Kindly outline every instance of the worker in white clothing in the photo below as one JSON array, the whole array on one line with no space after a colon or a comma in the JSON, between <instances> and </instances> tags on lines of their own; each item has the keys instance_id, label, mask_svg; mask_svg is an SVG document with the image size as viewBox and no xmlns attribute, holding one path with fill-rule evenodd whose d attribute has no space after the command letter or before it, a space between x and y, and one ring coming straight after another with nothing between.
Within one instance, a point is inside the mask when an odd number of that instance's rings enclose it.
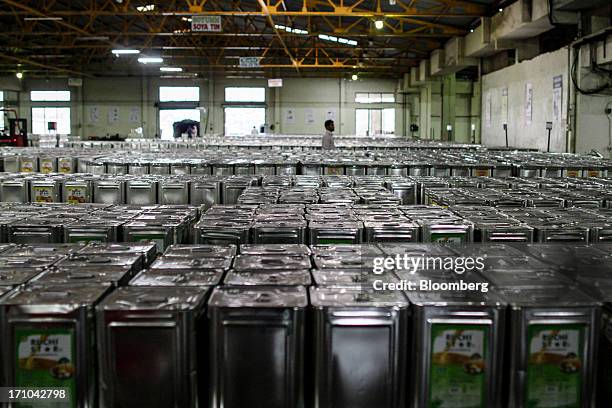
<instances>
[{"instance_id":1,"label":"worker in white clothing","mask_svg":"<svg viewBox=\"0 0 612 408\"><path fill-rule=\"evenodd\" d=\"M322 143L322 149L326 150L330 150L335 148L333 131L334 133L335 129L335 125L333 120L327 120L324 125L326 130L324 136L323 134Z\"/></svg>"}]
</instances>

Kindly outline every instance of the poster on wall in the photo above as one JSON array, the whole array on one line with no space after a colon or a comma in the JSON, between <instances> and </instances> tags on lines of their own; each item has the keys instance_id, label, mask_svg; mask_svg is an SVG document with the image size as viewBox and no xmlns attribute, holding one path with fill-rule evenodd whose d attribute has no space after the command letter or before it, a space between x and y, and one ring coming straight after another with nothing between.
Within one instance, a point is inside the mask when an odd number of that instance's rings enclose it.
<instances>
[{"instance_id":1,"label":"poster on wall","mask_svg":"<svg viewBox=\"0 0 612 408\"><path fill-rule=\"evenodd\" d=\"M487 92L485 99L485 124L487 128L490 128L492 124L492 94L491 92Z\"/></svg>"},{"instance_id":2,"label":"poster on wall","mask_svg":"<svg viewBox=\"0 0 612 408\"><path fill-rule=\"evenodd\" d=\"M502 88L502 124L508 124L508 120L509 116L508 107L509 106L508 101L509 92L508 88L504 88L503 90Z\"/></svg>"},{"instance_id":3,"label":"poster on wall","mask_svg":"<svg viewBox=\"0 0 612 408\"><path fill-rule=\"evenodd\" d=\"M295 109L293 108L288 108L285 110L285 114L284 116L286 125L287 124L295 124L296 122L296 116Z\"/></svg>"},{"instance_id":4,"label":"poster on wall","mask_svg":"<svg viewBox=\"0 0 612 408\"><path fill-rule=\"evenodd\" d=\"M525 122L527 126L531 126L533 117L533 101L534 95L533 84L527 82L525 89Z\"/></svg>"},{"instance_id":5,"label":"poster on wall","mask_svg":"<svg viewBox=\"0 0 612 408\"><path fill-rule=\"evenodd\" d=\"M563 91L563 75L553 77L553 123L561 123L563 119L562 109Z\"/></svg>"},{"instance_id":6,"label":"poster on wall","mask_svg":"<svg viewBox=\"0 0 612 408\"><path fill-rule=\"evenodd\" d=\"M331 120L335 121L336 119L336 109L332 108L326 110L326 120Z\"/></svg>"},{"instance_id":7,"label":"poster on wall","mask_svg":"<svg viewBox=\"0 0 612 408\"><path fill-rule=\"evenodd\" d=\"M89 122L92 123L98 123L100 120L100 107L98 106L90 106L89 109Z\"/></svg>"},{"instance_id":8,"label":"poster on wall","mask_svg":"<svg viewBox=\"0 0 612 408\"><path fill-rule=\"evenodd\" d=\"M131 107L130 109L129 122L132 123L140 123L141 121L141 111L140 107Z\"/></svg>"},{"instance_id":9,"label":"poster on wall","mask_svg":"<svg viewBox=\"0 0 612 408\"><path fill-rule=\"evenodd\" d=\"M108 123L111 124L115 124L119 122L119 107L109 107L108 114Z\"/></svg>"},{"instance_id":10,"label":"poster on wall","mask_svg":"<svg viewBox=\"0 0 612 408\"><path fill-rule=\"evenodd\" d=\"M312 109L305 109L305 124L310 125L311 125L315 123L315 119L314 110Z\"/></svg>"}]
</instances>

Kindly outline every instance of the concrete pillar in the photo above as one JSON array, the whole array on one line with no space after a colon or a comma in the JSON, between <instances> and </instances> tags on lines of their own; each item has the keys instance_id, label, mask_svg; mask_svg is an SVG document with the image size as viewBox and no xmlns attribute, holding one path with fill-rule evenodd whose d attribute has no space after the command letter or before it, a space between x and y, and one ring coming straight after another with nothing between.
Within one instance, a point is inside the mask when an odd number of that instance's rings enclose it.
<instances>
[{"instance_id":1,"label":"concrete pillar","mask_svg":"<svg viewBox=\"0 0 612 408\"><path fill-rule=\"evenodd\" d=\"M442 84L442 120L441 139L445 141L455 140L456 124L456 95L457 91L456 86L456 74L451 74L444 77ZM447 130L450 125L452 132L449 140L449 135Z\"/></svg>"}]
</instances>

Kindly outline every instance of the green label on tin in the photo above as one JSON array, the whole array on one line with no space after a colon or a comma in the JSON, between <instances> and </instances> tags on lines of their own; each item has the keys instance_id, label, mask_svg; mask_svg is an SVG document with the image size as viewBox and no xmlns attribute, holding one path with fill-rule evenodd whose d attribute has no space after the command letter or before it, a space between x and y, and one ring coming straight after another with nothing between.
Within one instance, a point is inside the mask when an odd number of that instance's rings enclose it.
<instances>
[{"instance_id":1,"label":"green label on tin","mask_svg":"<svg viewBox=\"0 0 612 408\"><path fill-rule=\"evenodd\" d=\"M70 402L48 401L24 402L16 403L15 406L21 408L56 408L76 407L76 365L75 334L73 329L61 328L54 329L34 328L17 328L15 332L15 360L14 364L15 374L14 387L61 388L67 388L70 396Z\"/></svg>"},{"instance_id":2,"label":"green label on tin","mask_svg":"<svg viewBox=\"0 0 612 408\"><path fill-rule=\"evenodd\" d=\"M66 202L70 204L81 204L87 202L87 188L80 186L70 186L66 188Z\"/></svg>"},{"instance_id":3,"label":"green label on tin","mask_svg":"<svg viewBox=\"0 0 612 408\"><path fill-rule=\"evenodd\" d=\"M431 329L431 353L430 360L429 407L436 408L486 408L486 364L488 349L488 339L489 327L484 325L466 325L434 324Z\"/></svg>"},{"instance_id":4,"label":"green label on tin","mask_svg":"<svg viewBox=\"0 0 612 408\"><path fill-rule=\"evenodd\" d=\"M334 244L354 244L354 239L331 238L320 238L317 240L317 244L321 245Z\"/></svg>"},{"instance_id":5,"label":"green label on tin","mask_svg":"<svg viewBox=\"0 0 612 408\"><path fill-rule=\"evenodd\" d=\"M431 242L446 243L463 243L465 240L465 233L431 233Z\"/></svg>"},{"instance_id":6,"label":"green label on tin","mask_svg":"<svg viewBox=\"0 0 612 408\"><path fill-rule=\"evenodd\" d=\"M585 326L577 324L561 324L557 325L531 325L528 330L528 344L529 350L526 391L527 395L527 408L578 408L582 406L581 399L582 384L584 337Z\"/></svg>"}]
</instances>

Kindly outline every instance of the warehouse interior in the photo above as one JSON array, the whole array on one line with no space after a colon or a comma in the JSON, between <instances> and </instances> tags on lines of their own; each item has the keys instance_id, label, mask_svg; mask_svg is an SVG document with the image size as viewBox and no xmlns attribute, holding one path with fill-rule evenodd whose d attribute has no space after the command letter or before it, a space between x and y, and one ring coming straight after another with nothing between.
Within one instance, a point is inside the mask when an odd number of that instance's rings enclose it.
<instances>
[{"instance_id":1,"label":"warehouse interior","mask_svg":"<svg viewBox=\"0 0 612 408\"><path fill-rule=\"evenodd\" d=\"M606 408L612 395L612 3L599 0L0 0L0 406L14 407L123 408L127 407L288 408Z\"/></svg>"}]
</instances>

